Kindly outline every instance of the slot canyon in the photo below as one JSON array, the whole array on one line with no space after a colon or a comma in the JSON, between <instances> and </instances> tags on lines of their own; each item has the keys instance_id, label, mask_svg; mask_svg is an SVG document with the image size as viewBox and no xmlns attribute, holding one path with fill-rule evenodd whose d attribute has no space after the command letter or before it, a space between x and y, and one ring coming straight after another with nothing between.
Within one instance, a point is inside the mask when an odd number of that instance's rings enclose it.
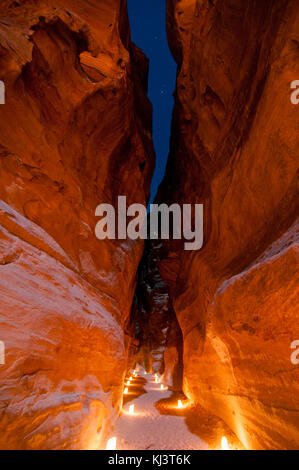
<instances>
[{"instance_id":1,"label":"slot canyon","mask_svg":"<svg viewBox=\"0 0 299 470\"><path fill-rule=\"evenodd\" d=\"M224 435L235 449L260 450L299 450L299 349L296 362L291 360L294 341L299 348L298 215L299 105L291 103L291 83L299 78L299 0L167 0L165 25L170 51L177 65L169 154L165 174L155 197L156 204L203 204L204 218L203 247L199 250L184 250L184 239L96 239L96 207L103 202L116 207L118 195L126 195L128 205L139 203L148 207L156 158L152 132L153 107L148 96L149 59L132 37L126 0L0 0L0 79L5 85L5 104L0 104L0 340L5 347L5 359L0 365L0 450L105 450L108 439L115 435L124 449L146 449L138 442L141 428L127 445L125 409L134 402L123 392L130 374L134 370L136 408L151 397L149 379L166 385L167 395L154 390L159 399L153 405L155 434L163 433L163 442L154 441L153 449L217 449ZM186 442L167 441L167 432L174 422L187 433ZM176 410L176 401L183 401L183 410Z\"/></svg>"}]
</instances>

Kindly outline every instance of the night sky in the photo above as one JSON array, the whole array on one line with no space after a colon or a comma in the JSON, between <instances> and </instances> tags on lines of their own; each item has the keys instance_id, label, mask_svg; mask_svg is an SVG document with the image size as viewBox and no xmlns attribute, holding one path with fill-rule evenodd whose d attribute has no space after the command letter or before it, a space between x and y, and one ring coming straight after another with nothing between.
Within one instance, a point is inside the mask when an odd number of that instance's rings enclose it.
<instances>
[{"instance_id":1,"label":"night sky","mask_svg":"<svg viewBox=\"0 0 299 470\"><path fill-rule=\"evenodd\" d=\"M158 186L164 175L168 154L172 111L174 102L172 95L175 89L176 69L176 64L173 59L168 46L166 32L166 0L127 0L131 29L131 34L132 40L137 46L141 48L146 55L150 60L149 83L149 97L153 105L153 137L156 154L156 167L151 188L151 202L156 194Z\"/></svg>"}]
</instances>

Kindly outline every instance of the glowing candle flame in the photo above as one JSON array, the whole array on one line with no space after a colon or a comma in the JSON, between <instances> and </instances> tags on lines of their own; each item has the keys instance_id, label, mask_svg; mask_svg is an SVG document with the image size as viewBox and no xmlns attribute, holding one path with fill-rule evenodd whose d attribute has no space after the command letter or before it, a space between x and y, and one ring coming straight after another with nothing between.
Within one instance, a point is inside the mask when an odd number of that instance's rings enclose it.
<instances>
[{"instance_id":1,"label":"glowing candle flame","mask_svg":"<svg viewBox=\"0 0 299 470\"><path fill-rule=\"evenodd\" d=\"M130 405L129 410L129 415L134 415L134 405Z\"/></svg>"},{"instance_id":2,"label":"glowing candle flame","mask_svg":"<svg viewBox=\"0 0 299 470\"><path fill-rule=\"evenodd\" d=\"M183 408L183 405L181 400L178 400L178 408Z\"/></svg>"},{"instance_id":3,"label":"glowing candle flame","mask_svg":"<svg viewBox=\"0 0 299 470\"><path fill-rule=\"evenodd\" d=\"M160 388L162 389L160 390L164 390L164 385L162 383Z\"/></svg>"},{"instance_id":4,"label":"glowing candle flame","mask_svg":"<svg viewBox=\"0 0 299 470\"><path fill-rule=\"evenodd\" d=\"M155 377L155 383L158 383L158 377L156 373L154 377Z\"/></svg>"},{"instance_id":5,"label":"glowing candle flame","mask_svg":"<svg viewBox=\"0 0 299 470\"><path fill-rule=\"evenodd\" d=\"M126 385L130 385L130 381L127 381Z\"/></svg>"},{"instance_id":6,"label":"glowing candle flame","mask_svg":"<svg viewBox=\"0 0 299 470\"><path fill-rule=\"evenodd\" d=\"M116 437L114 437L109 439L106 446L106 450L116 450L116 441L117 441Z\"/></svg>"},{"instance_id":7,"label":"glowing candle flame","mask_svg":"<svg viewBox=\"0 0 299 470\"><path fill-rule=\"evenodd\" d=\"M125 395L128 394L128 388L127 386L124 390L124 393Z\"/></svg>"},{"instance_id":8,"label":"glowing candle flame","mask_svg":"<svg viewBox=\"0 0 299 470\"><path fill-rule=\"evenodd\" d=\"M226 437L224 435L221 440L221 449L224 450L229 450L228 442Z\"/></svg>"},{"instance_id":9,"label":"glowing candle flame","mask_svg":"<svg viewBox=\"0 0 299 470\"><path fill-rule=\"evenodd\" d=\"M131 381L132 380L132 376L130 376L129 380Z\"/></svg>"}]
</instances>

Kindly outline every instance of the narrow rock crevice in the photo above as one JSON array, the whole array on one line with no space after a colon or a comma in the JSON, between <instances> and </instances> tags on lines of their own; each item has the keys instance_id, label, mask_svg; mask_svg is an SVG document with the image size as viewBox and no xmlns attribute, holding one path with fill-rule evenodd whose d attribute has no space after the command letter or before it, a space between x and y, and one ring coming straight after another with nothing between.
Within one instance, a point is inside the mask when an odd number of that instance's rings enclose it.
<instances>
[{"instance_id":1,"label":"narrow rock crevice","mask_svg":"<svg viewBox=\"0 0 299 470\"><path fill-rule=\"evenodd\" d=\"M125 195L128 203L148 204L157 181L153 176L155 156L153 137L158 126L152 124L152 105L149 100L149 62L142 51L132 43L126 0L28 0L20 2L2 0L0 8L0 79L5 85L5 104L0 104L0 430L0 449L104 449L113 428L126 440L131 438L124 408L134 396L140 406L148 406L150 426L142 433L136 426L135 442L119 442L126 449L183 446L190 448L217 448L224 434L240 449L296 449L299 445L299 366L293 359L293 343L299 340L298 307L298 108L291 100L291 83L299 78L299 21L298 0L167 0L166 27L170 48L178 68L167 170L155 198L155 203L204 204L204 247L198 251L185 251L184 240L99 240L95 235L97 205L104 203L116 205L119 195ZM127 372L138 363L151 373L149 380L140 376L132 386L132 395L124 393ZM156 374L169 389L158 387ZM177 428L183 436L177 445ZM146 413L138 422L142 429ZM160 440L169 433L169 442Z\"/></svg>"},{"instance_id":2,"label":"narrow rock crevice","mask_svg":"<svg viewBox=\"0 0 299 470\"><path fill-rule=\"evenodd\" d=\"M182 347L183 343L182 334L174 311L171 302L168 288L162 279L158 267L161 254L162 245L161 241L147 241L143 256L139 266L137 285L131 315L131 328L134 338L131 352L132 356L132 360L143 366L148 373L159 373L161 376L161 381L165 381L174 391L182 391L183 364ZM130 366L134 365L131 361Z\"/></svg>"}]
</instances>

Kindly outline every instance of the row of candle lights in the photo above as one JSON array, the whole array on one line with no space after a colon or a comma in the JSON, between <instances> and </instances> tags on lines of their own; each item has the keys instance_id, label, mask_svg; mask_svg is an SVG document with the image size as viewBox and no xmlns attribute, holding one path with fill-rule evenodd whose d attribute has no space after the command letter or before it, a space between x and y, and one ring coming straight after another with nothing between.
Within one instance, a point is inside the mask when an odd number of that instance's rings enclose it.
<instances>
[{"instance_id":1,"label":"row of candle lights","mask_svg":"<svg viewBox=\"0 0 299 470\"><path fill-rule=\"evenodd\" d=\"M116 445L117 441L116 437L112 437L114 438L109 439L106 447L106 450L116 450ZM224 436L223 435L221 442L221 450L230 450L228 444L227 438Z\"/></svg>"},{"instance_id":2,"label":"row of candle lights","mask_svg":"<svg viewBox=\"0 0 299 470\"><path fill-rule=\"evenodd\" d=\"M125 381L124 395L127 395L129 392L129 388L128 388L131 384L133 377L137 377L138 374L137 374L136 370L133 370L132 375L128 378L126 382ZM116 450L116 441L117 443L116 437L113 437L108 440L106 447L106 450ZM133 404L129 406L129 415L134 415L134 404ZM166 390L169 388L161 383L160 390ZM158 376L156 373L154 377L155 379L155 383L159 383ZM182 407L182 403L180 399L178 407Z\"/></svg>"},{"instance_id":3,"label":"row of candle lights","mask_svg":"<svg viewBox=\"0 0 299 470\"><path fill-rule=\"evenodd\" d=\"M130 386L131 385L132 377L131 375L125 384L126 385L124 391L124 395L127 395L129 391L128 386ZM161 384L160 386L160 390L164 391L168 389L168 387ZM155 376L155 383L159 383L158 375L156 373ZM134 370L133 372L133 376L136 377L137 377L137 374Z\"/></svg>"},{"instance_id":4,"label":"row of candle lights","mask_svg":"<svg viewBox=\"0 0 299 470\"><path fill-rule=\"evenodd\" d=\"M133 379L133 377L137 377L137 373L136 370L132 370L134 371L125 384L126 385L124 389L124 395L128 395L128 386L130 386ZM116 450L116 437L112 437L114 438L109 439L107 443L106 450ZM221 449L224 450L229 450L228 442L226 437L224 436L223 435L221 442ZM133 404L129 406L129 412L128 414L132 416L134 415L134 404ZM182 400L178 400L177 408L182 409L183 405ZM157 374L155 374L154 377L154 381L155 383L159 383L159 379ZM169 388L161 383L160 390L166 390Z\"/></svg>"}]
</instances>

